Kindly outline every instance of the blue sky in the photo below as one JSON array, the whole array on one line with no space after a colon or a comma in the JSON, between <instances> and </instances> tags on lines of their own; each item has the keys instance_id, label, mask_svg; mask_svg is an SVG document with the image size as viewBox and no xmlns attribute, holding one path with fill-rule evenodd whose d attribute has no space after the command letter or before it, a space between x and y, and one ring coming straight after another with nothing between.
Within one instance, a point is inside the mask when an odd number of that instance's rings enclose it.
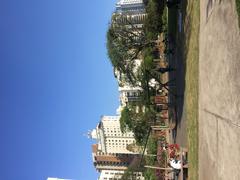
<instances>
[{"instance_id":1,"label":"blue sky","mask_svg":"<svg viewBox=\"0 0 240 180\"><path fill-rule=\"evenodd\" d=\"M0 7L0 135L1 146L0 151L0 179L9 180L44 180L49 177L73 178L77 180L96 180L97 174L92 164L91 153L91 147L92 141L83 136L88 130L94 128L99 120L100 116L104 114L109 115L115 114L118 103L117 83L113 76L113 72L107 57L105 45L106 41L105 37L108 24L111 14L114 9L115 0L107 0L103 1L95 0L90 1L82 0L0 0Z\"/></svg>"}]
</instances>

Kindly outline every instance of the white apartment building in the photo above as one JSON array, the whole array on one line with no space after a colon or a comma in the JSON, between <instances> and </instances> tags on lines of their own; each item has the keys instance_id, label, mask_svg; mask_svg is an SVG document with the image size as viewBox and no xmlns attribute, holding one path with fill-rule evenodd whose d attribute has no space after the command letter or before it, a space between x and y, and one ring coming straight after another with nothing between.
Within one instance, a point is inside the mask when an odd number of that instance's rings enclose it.
<instances>
[{"instance_id":1,"label":"white apartment building","mask_svg":"<svg viewBox=\"0 0 240 180\"><path fill-rule=\"evenodd\" d=\"M122 109L129 103L132 102L136 102L140 100L140 94L142 90L140 87L133 87L128 85L124 85L126 86L120 87L118 89L119 93L119 97L120 105L118 109L117 110L117 114L121 114Z\"/></svg>"},{"instance_id":2,"label":"white apartment building","mask_svg":"<svg viewBox=\"0 0 240 180\"><path fill-rule=\"evenodd\" d=\"M124 173L124 171L110 170L102 170L100 173L100 175L99 180L116 180L121 178Z\"/></svg>"},{"instance_id":3,"label":"white apartment building","mask_svg":"<svg viewBox=\"0 0 240 180\"><path fill-rule=\"evenodd\" d=\"M124 173L124 171L108 170L102 170L100 174L99 180L117 180L121 179L121 178ZM144 177L143 177L141 172L137 172L135 173L136 175L136 180L144 180Z\"/></svg>"},{"instance_id":4,"label":"white apartment building","mask_svg":"<svg viewBox=\"0 0 240 180\"><path fill-rule=\"evenodd\" d=\"M122 133L120 127L120 116L102 116L101 119L96 128L89 133L89 137L98 141L98 149L104 153L115 153L128 154L132 154L134 153L126 149L127 145L135 143L134 134L131 132Z\"/></svg>"},{"instance_id":5,"label":"white apartment building","mask_svg":"<svg viewBox=\"0 0 240 180\"><path fill-rule=\"evenodd\" d=\"M143 0L119 0L116 4L116 12L119 13L125 13L125 12L129 13L133 12L131 13L141 13L145 11L145 9L144 5Z\"/></svg>"},{"instance_id":6,"label":"white apartment building","mask_svg":"<svg viewBox=\"0 0 240 180\"><path fill-rule=\"evenodd\" d=\"M143 27L143 23L146 17L145 6L143 2L143 0L119 0L116 4L116 11L112 14L115 15L120 15L117 21L117 22L121 22L121 24L129 25L129 23L130 21L132 25L133 23L135 27L141 28ZM130 25L129 27L131 27Z\"/></svg>"}]
</instances>

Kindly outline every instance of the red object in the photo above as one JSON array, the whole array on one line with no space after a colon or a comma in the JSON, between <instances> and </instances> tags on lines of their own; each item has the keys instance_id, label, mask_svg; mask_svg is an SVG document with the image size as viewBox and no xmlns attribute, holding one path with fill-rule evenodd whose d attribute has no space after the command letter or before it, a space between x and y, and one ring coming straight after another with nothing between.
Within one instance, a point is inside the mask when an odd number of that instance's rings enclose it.
<instances>
[{"instance_id":1,"label":"red object","mask_svg":"<svg viewBox=\"0 0 240 180\"><path fill-rule=\"evenodd\" d=\"M166 96L155 96L155 100L154 98L156 104L166 103L167 101L166 100Z\"/></svg>"},{"instance_id":2,"label":"red object","mask_svg":"<svg viewBox=\"0 0 240 180\"><path fill-rule=\"evenodd\" d=\"M177 144L171 144L170 143L169 148L172 149L180 150L180 146Z\"/></svg>"}]
</instances>

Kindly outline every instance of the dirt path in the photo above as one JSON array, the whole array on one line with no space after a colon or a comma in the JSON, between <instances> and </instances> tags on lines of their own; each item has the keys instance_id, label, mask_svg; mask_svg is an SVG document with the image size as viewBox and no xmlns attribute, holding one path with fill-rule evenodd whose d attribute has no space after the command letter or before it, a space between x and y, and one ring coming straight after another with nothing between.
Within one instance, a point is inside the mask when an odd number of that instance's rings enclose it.
<instances>
[{"instance_id":1,"label":"dirt path","mask_svg":"<svg viewBox=\"0 0 240 180\"><path fill-rule=\"evenodd\" d=\"M201 0L200 9L200 56L199 63L200 73L199 78L200 82L199 95L199 180L240 180L240 38L237 21L237 14L235 8L235 0Z\"/></svg>"}]
</instances>

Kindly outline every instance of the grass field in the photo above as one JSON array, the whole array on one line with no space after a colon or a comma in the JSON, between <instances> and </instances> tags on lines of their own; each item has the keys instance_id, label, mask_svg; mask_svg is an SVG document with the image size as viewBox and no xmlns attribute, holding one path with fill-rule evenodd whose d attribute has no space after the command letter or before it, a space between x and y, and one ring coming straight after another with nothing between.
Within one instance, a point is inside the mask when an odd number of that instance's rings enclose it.
<instances>
[{"instance_id":1,"label":"grass field","mask_svg":"<svg viewBox=\"0 0 240 180\"><path fill-rule=\"evenodd\" d=\"M188 143L189 151L189 179L194 180L198 180L198 90L199 78L198 80L199 72L199 43L200 9L200 4L199 0L187 0L183 6L185 10L183 17L184 17L185 41L185 51L184 55L186 59L186 72L185 81L186 85L185 90L185 100L186 108L187 126Z\"/></svg>"},{"instance_id":2,"label":"grass field","mask_svg":"<svg viewBox=\"0 0 240 180\"><path fill-rule=\"evenodd\" d=\"M200 4L199 0L183 0L182 3L181 10L183 19L183 23L184 31L180 33L177 30L177 9L169 9L168 14L168 32L176 39L177 47L180 51L181 56L182 56L185 69L185 77L184 102L186 111L187 127L187 135L189 155L188 157L189 163L189 179L194 180L198 180L198 92L199 60L199 38L200 8Z\"/></svg>"}]
</instances>

